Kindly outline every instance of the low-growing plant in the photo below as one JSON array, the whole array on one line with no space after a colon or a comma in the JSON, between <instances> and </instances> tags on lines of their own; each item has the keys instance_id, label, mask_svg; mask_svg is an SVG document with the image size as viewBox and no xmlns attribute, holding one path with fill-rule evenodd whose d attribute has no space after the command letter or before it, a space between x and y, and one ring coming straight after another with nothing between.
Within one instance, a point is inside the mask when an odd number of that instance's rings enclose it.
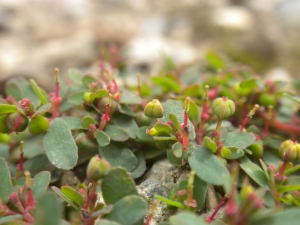
<instances>
[{"instance_id":1,"label":"low-growing plant","mask_svg":"<svg viewBox=\"0 0 300 225\"><path fill-rule=\"evenodd\" d=\"M207 55L207 63L201 67L208 74L201 77L197 66L177 67L169 58L157 77L137 77L137 85L124 85L116 81L117 69L120 77L125 76L124 65L118 56L111 56L107 58L114 70L108 71L102 58L98 75L83 75L78 69L69 69L69 79L61 83L58 69L55 69L55 92L47 94L34 80L15 78L8 81L5 89L7 97L0 99L0 180L0 224L68 224L68 216L61 217L63 208L59 202L57 196L66 202L80 218L82 224L114 225L121 224L125 225L150 224L152 218L151 209L148 214L148 204L138 193L134 180L143 176L147 170L146 163L151 164L157 159L165 155L176 170L170 173L176 183L181 171L189 172L189 180L181 180L175 188L171 190L169 197L155 196L161 201L166 203L170 209L177 209L177 213L161 224L179 225L220 224L238 225L245 224L299 224L300 202L300 145L296 142L300 136L298 111L300 99L289 92L281 90L285 83L278 81L264 81L247 68L235 66L229 67L215 54L211 52ZM58 180L58 171L69 170L81 165L86 165L86 182L74 187L66 185L60 187L54 186L47 191L49 184ZM199 215L203 210L209 184L213 185L221 197L219 204L213 213L203 219ZM220 208L224 208L224 217L220 220L214 219ZM14 160L16 151L20 151L17 165ZM46 169L53 165L52 176Z\"/></svg>"}]
</instances>

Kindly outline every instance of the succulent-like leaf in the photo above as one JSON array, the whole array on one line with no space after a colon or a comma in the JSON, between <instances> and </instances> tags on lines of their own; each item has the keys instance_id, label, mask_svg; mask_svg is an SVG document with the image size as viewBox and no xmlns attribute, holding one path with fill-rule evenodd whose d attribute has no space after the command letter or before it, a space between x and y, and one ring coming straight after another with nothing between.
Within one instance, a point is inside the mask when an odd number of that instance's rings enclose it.
<instances>
[{"instance_id":1,"label":"succulent-like leaf","mask_svg":"<svg viewBox=\"0 0 300 225\"><path fill-rule=\"evenodd\" d=\"M100 210L95 211L91 216L92 217L96 217L101 216L107 214L108 214L112 211L113 207L113 205L109 205L105 206L106 207L100 209ZM102 222L102 219L101 220Z\"/></svg>"},{"instance_id":2,"label":"succulent-like leaf","mask_svg":"<svg viewBox=\"0 0 300 225\"><path fill-rule=\"evenodd\" d=\"M225 138L224 146L228 146L240 148L240 149L244 149L246 148L255 142L256 138L252 133L242 132L229 132L227 135L226 140Z\"/></svg>"},{"instance_id":3,"label":"succulent-like leaf","mask_svg":"<svg viewBox=\"0 0 300 225\"><path fill-rule=\"evenodd\" d=\"M78 69L74 68L70 68L68 71L68 75L71 80L76 84L78 85L82 85L82 79L83 75Z\"/></svg>"},{"instance_id":4,"label":"succulent-like leaf","mask_svg":"<svg viewBox=\"0 0 300 225\"><path fill-rule=\"evenodd\" d=\"M96 92L91 94L90 95L90 96L92 99L93 100L105 97L108 95L108 90L106 89L101 89Z\"/></svg>"},{"instance_id":5,"label":"succulent-like leaf","mask_svg":"<svg viewBox=\"0 0 300 225\"><path fill-rule=\"evenodd\" d=\"M161 122L157 122L154 126L154 127L159 133L166 134L170 135L173 131L173 130L171 126L165 123Z\"/></svg>"},{"instance_id":6,"label":"succulent-like leaf","mask_svg":"<svg viewBox=\"0 0 300 225\"><path fill-rule=\"evenodd\" d=\"M240 158L244 156L244 152L243 150L236 147L227 146L226 148L230 150L229 151L232 153L227 156L222 156L223 158L232 160Z\"/></svg>"},{"instance_id":7,"label":"succulent-like leaf","mask_svg":"<svg viewBox=\"0 0 300 225\"><path fill-rule=\"evenodd\" d=\"M29 80L31 87L36 94L42 105L49 103L49 97L45 94L44 90L43 92L42 90L33 79L31 79Z\"/></svg>"},{"instance_id":8,"label":"succulent-like leaf","mask_svg":"<svg viewBox=\"0 0 300 225\"><path fill-rule=\"evenodd\" d=\"M108 161L113 167L120 166L126 168L130 173L137 165L137 159L134 155L132 151L125 145L122 143L115 142L111 141L110 144L104 147L99 146L99 150L100 156Z\"/></svg>"},{"instance_id":9,"label":"succulent-like leaf","mask_svg":"<svg viewBox=\"0 0 300 225\"><path fill-rule=\"evenodd\" d=\"M143 154L140 150L139 152L135 152L137 153L135 154L138 161L137 166L131 173L131 177L134 179L138 178L142 176L146 170L146 162Z\"/></svg>"},{"instance_id":10,"label":"succulent-like leaf","mask_svg":"<svg viewBox=\"0 0 300 225\"><path fill-rule=\"evenodd\" d=\"M190 99L189 100L189 107L188 116L191 121L199 122L200 118L200 113L198 107L194 101ZM185 104L186 104L186 100L184 103L184 108L186 107Z\"/></svg>"},{"instance_id":11,"label":"succulent-like leaf","mask_svg":"<svg viewBox=\"0 0 300 225\"><path fill-rule=\"evenodd\" d=\"M46 171L41 171L41 172L34 176L32 190L34 197L37 198L46 191L50 182L51 176L50 172Z\"/></svg>"},{"instance_id":12,"label":"succulent-like leaf","mask_svg":"<svg viewBox=\"0 0 300 225\"><path fill-rule=\"evenodd\" d=\"M217 146L215 142L211 140L212 139L207 136L205 136L203 140L203 147L204 147L208 149L213 153L215 153L217 150Z\"/></svg>"},{"instance_id":13,"label":"succulent-like leaf","mask_svg":"<svg viewBox=\"0 0 300 225\"><path fill-rule=\"evenodd\" d=\"M296 185L286 185L282 186L277 189L278 192L283 192L281 193L288 192L298 190L300 190L300 184Z\"/></svg>"},{"instance_id":14,"label":"succulent-like leaf","mask_svg":"<svg viewBox=\"0 0 300 225\"><path fill-rule=\"evenodd\" d=\"M2 114L6 114L15 112L17 111L17 107L14 105L5 104L1 104L0 107L0 115Z\"/></svg>"},{"instance_id":15,"label":"succulent-like leaf","mask_svg":"<svg viewBox=\"0 0 300 225\"><path fill-rule=\"evenodd\" d=\"M194 84L194 81L193 84L189 86L185 89L183 93L184 93L185 96L192 97L201 97L201 88L199 84Z\"/></svg>"},{"instance_id":16,"label":"succulent-like leaf","mask_svg":"<svg viewBox=\"0 0 300 225\"><path fill-rule=\"evenodd\" d=\"M110 142L110 137L104 132L100 130L98 130L98 132L97 130L95 134L96 138L96 139L100 147L104 147L108 145Z\"/></svg>"},{"instance_id":17,"label":"succulent-like leaf","mask_svg":"<svg viewBox=\"0 0 300 225\"><path fill-rule=\"evenodd\" d=\"M133 118L123 114L114 114L112 119L115 125L125 129L128 133L130 138L134 139L136 138L136 134L139 128L138 127L138 126Z\"/></svg>"},{"instance_id":18,"label":"succulent-like leaf","mask_svg":"<svg viewBox=\"0 0 300 225\"><path fill-rule=\"evenodd\" d=\"M168 149L167 152L167 157L170 163L175 166L180 166L182 163L182 157L176 157L171 149Z\"/></svg>"},{"instance_id":19,"label":"succulent-like leaf","mask_svg":"<svg viewBox=\"0 0 300 225\"><path fill-rule=\"evenodd\" d=\"M152 78L152 82L157 85L162 87L164 90L164 92L168 92L172 90L173 91L177 93L180 93L181 91L181 86L178 82L171 78L167 76L162 76L164 77L159 76L161 77L154 77Z\"/></svg>"},{"instance_id":20,"label":"succulent-like leaf","mask_svg":"<svg viewBox=\"0 0 300 225\"><path fill-rule=\"evenodd\" d=\"M37 203L34 212L35 224L51 225L55 224L59 224L61 212L60 213L60 208L57 197L56 196L53 192L47 192L42 195L37 199Z\"/></svg>"},{"instance_id":21,"label":"succulent-like leaf","mask_svg":"<svg viewBox=\"0 0 300 225\"><path fill-rule=\"evenodd\" d=\"M52 105L50 104L52 103L48 103L46 104L45 104L40 107L39 108L32 116L31 118L33 118L39 115L42 115L50 110Z\"/></svg>"},{"instance_id":22,"label":"succulent-like leaf","mask_svg":"<svg viewBox=\"0 0 300 225\"><path fill-rule=\"evenodd\" d=\"M260 167L249 160L244 160L240 165L240 166L247 175L251 178L258 184L262 187L267 189L268 190L269 190L268 179L265 174L263 170Z\"/></svg>"},{"instance_id":23,"label":"succulent-like leaf","mask_svg":"<svg viewBox=\"0 0 300 225\"><path fill-rule=\"evenodd\" d=\"M150 127L146 126L142 126L144 127L140 127L137 133L137 139L138 137L139 141L146 142L154 142L150 135L149 136L146 132L147 129L150 129Z\"/></svg>"},{"instance_id":24,"label":"succulent-like leaf","mask_svg":"<svg viewBox=\"0 0 300 225\"><path fill-rule=\"evenodd\" d=\"M154 196L159 200L171 206L172 206L176 207L180 209L184 209L184 205L181 203L177 201L169 199L159 195Z\"/></svg>"},{"instance_id":25,"label":"succulent-like leaf","mask_svg":"<svg viewBox=\"0 0 300 225\"><path fill-rule=\"evenodd\" d=\"M206 59L209 65L210 66L215 69L217 70L222 69L223 69L227 66L226 65L222 58L213 51L208 51L206 54Z\"/></svg>"},{"instance_id":26,"label":"succulent-like leaf","mask_svg":"<svg viewBox=\"0 0 300 225\"><path fill-rule=\"evenodd\" d=\"M0 178L1 182L0 195L0 200L4 202L7 202L12 191L12 187L11 176L8 166L6 162L3 158L0 157Z\"/></svg>"},{"instance_id":27,"label":"succulent-like leaf","mask_svg":"<svg viewBox=\"0 0 300 225\"><path fill-rule=\"evenodd\" d=\"M84 118L83 116L81 123L82 127L88 129L90 126L90 124L94 124L95 126L96 122L91 116L85 116Z\"/></svg>"},{"instance_id":28,"label":"succulent-like leaf","mask_svg":"<svg viewBox=\"0 0 300 225\"><path fill-rule=\"evenodd\" d=\"M126 130L120 127L113 125L107 125L105 128L105 133L109 136L111 140L118 142L123 142L129 139L129 135Z\"/></svg>"},{"instance_id":29,"label":"succulent-like leaf","mask_svg":"<svg viewBox=\"0 0 300 225\"><path fill-rule=\"evenodd\" d=\"M76 190L69 186L62 186L61 189L62 193L72 201L78 205L79 207L83 206L85 202L82 196L82 195L79 194Z\"/></svg>"},{"instance_id":30,"label":"succulent-like leaf","mask_svg":"<svg viewBox=\"0 0 300 225\"><path fill-rule=\"evenodd\" d=\"M205 225L207 224L204 220L192 213L188 212L182 212L178 214L170 217L170 224L173 225Z\"/></svg>"},{"instance_id":31,"label":"succulent-like leaf","mask_svg":"<svg viewBox=\"0 0 300 225\"><path fill-rule=\"evenodd\" d=\"M257 79L256 78L252 78L248 80L246 80L240 83L240 87L243 89L254 89L256 87L256 83Z\"/></svg>"},{"instance_id":32,"label":"succulent-like leaf","mask_svg":"<svg viewBox=\"0 0 300 225\"><path fill-rule=\"evenodd\" d=\"M196 146L194 150L194 152L188 159L189 163L191 167L196 173L196 175L204 181L211 184L217 185L221 185L223 184L225 179L229 179L229 172L222 162L214 155L207 149L200 146Z\"/></svg>"},{"instance_id":33,"label":"succulent-like leaf","mask_svg":"<svg viewBox=\"0 0 300 225\"><path fill-rule=\"evenodd\" d=\"M134 225L136 224L143 219L147 212L147 202L142 198L138 196L126 196L115 203L112 212L105 216L107 219L115 221L123 225Z\"/></svg>"},{"instance_id":34,"label":"succulent-like leaf","mask_svg":"<svg viewBox=\"0 0 300 225\"><path fill-rule=\"evenodd\" d=\"M46 155L44 154L39 154L41 155L37 155L30 159L24 162L24 169L30 171L30 172L34 172L39 170L45 166L45 165L49 163L49 161Z\"/></svg>"},{"instance_id":35,"label":"succulent-like leaf","mask_svg":"<svg viewBox=\"0 0 300 225\"><path fill-rule=\"evenodd\" d=\"M193 190L193 198L196 200L197 204L196 210L200 210L203 206L205 202L207 192L208 184L202 180L197 176L194 177Z\"/></svg>"},{"instance_id":36,"label":"succulent-like leaf","mask_svg":"<svg viewBox=\"0 0 300 225\"><path fill-rule=\"evenodd\" d=\"M173 122L175 131L176 132L180 129L180 125L176 116L174 113L170 113L169 115L169 119Z\"/></svg>"},{"instance_id":37,"label":"succulent-like leaf","mask_svg":"<svg viewBox=\"0 0 300 225\"><path fill-rule=\"evenodd\" d=\"M84 101L84 93L87 91L78 91L76 92L75 92L69 95L67 99L68 103L69 103L76 106L81 105Z\"/></svg>"},{"instance_id":38,"label":"succulent-like leaf","mask_svg":"<svg viewBox=\"0 0 300 225\"><path fill-rule=\"evenodd\" d=\"M78 151L77 147L70 130L67 124L64 120L60 118L56 118L50 123L50 127L48 131L44 134L43 142L46 153L49 160L55 167L67 170L72 168L76 165L78 158Z\"/></svg>"},{"instance_id":39,"label":"succulent-like leaf","mask_svg":"<svg viewBox=\"0 0 300 225\"><path fill-rule=\"evenodd\" d=\"M67 124L69 128L69 129L74 130L79 129L83 129L82 125L82 121L81 118L75 117L61 117L61 119L63 119Z\"/></svg>"},{"instance_id":40,"label":"succulent-like leaf","mask_svg":"<svg viewBox=\"0 0 300 225\"><path fill-rule=\"evenodd\" d=\"M116 203L123 198L129 195L137 195L138 193L136 188L135 183L131 177L130 179L130 177L124 168L114 168L110 170L110 171L104 178L102 182L102 193L106 204L114 204Z\"/></svg>"},{"instance_id":41,"label":"succulent-like leaf","mask_svg":"<svg viewBox=\"0 0 300 225\"><path fill-rule=\"evenodd\" d=\"M82 79L82 81L83 85L87 88L89 88L89 85L92 83L97 81L98 80L94 77L90 75L85 75Z\"/></svg>"},{"instance_id":42,"label":"succulent-like leaf","mask_svg":"<svg viewBox=\"0 0 300 225\"><path fill-rule=\"evenodd\" d=\"M51 187L54 192L61 198L76 210L79 211L80 209L74 202L62 193L61 189L58 188L54 186Z\"/></svg>"},{"instance_id":43,"label":"succulent-like leaf","mask_svg":"<svg viewBox=\"0 0 300 225\"><path fill-rule=\"evenodd\" d=\"M172 151L175 157L180 158L182 157L182 144L180 142L176 142L176 143L172 145Z\"/></svg>"},{"instance_id":44,"label":"succulent-like leaf","mask_svg":"<svg viewBox=\"0 0 300 225\"><path fill-rule=\"evenodd\" d=\"M142 102L142 98L138 96L134 95L131 93L123 93L121 96L120 103L124 104L135 105L140 105Z\"/></svg>"}]
</instances>

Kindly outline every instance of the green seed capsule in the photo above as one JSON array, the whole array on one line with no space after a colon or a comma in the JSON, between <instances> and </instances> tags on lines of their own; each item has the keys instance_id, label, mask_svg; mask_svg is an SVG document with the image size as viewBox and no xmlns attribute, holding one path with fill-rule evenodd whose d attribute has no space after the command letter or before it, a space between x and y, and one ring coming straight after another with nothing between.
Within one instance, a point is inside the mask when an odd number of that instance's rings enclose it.
<instances>
[{"instance_id":1,"label":"green seed capsule","mask_svg":"<svg viewBox=\"0 0 300 225\"><path fill-rule=\"evenodd\" d=\"M6 120L7 114L3 115L0 115L0 133L8 133L9 131L9 130L6 124Z\"/></svg>"},{"instance_id":2,"label":"green seed capsule","mask_svg":"<svg viewBox=\"0 0 300 225\"><path fill-rule=\"evenodd\" d=\"M282 142L279 148L279 152L281 156L282 159L286 161L294 161L297 157L297 153L299 148L299 144L290 140L285 140L287 141ZM289 155L286 154L290 153L289 154Z\"/></svg>"},{"instance_id":3,"label":"green seed capsule","mask_svg":"<svg viewBox=\"0 0 300 225\"><path fill-rule=\"evenodd\" d=\"M11 131L17 132L21 132L25 130L27 128L28 122L28 118L23 114L19 112L15 112L7 115L6 120L6 124L7 128Z\"/></svg>"},{"instance_id":4,"label":"green seed capsule","mask_svg":"<svg viewBox=\"0 0 300 225\"><path fill-rule=\"evenodd\" d=\"M98 180L103 178L110 170L111 169L111 165L106 160L101 158L97 155L92 158L91 159L88 165L87 170L87 176L88 180L93 181L98 181Z\"/></svg>"},{"instance_id":5,"label":"green seed capsule","mask_svg":"<svg viewBox=\"0 0 300 225\"><path fill-rule=\"evenodd\" d=\"M219 120L223 120L233 115L235 111L235 106L234 102L226 97L220 97L218 98L217 98L213 101L212 106L213 113L216 115Z\"/></svg>"},{"instance_id":6,"label":"green seed capsule","mask_svg":"<svg viewBox=\"0 0 300 225\"><path fill-rule=\"evenodd\" d=\"M31 134L37 135L41 134L45 132L49 129L49 123L48 119L42 116L39 115L35 117L29 122L28 129Z\"/></svg>"},{"instance_id":7,"label":"green seed capsule","mask_svg":"<svg viewBox=\"0 0 300 225\"><path fill-rule=\"evenodd\" d=\"M146 105L144 109L144 113L147 117L162 118L164 114L164 112L163 108L161 104L158 99L154 99Z\"/></svg>"},{"instance_id":8,"label":"green seed capsule","mask_svg":"<svg viewBox=\"0 0 300 225\"><path fill-rule=\"evenodd\" d=\"M93 93L91 92L85 92L84 94L84 98L83 98L85 102L90 103L94 102L93 101L93 100L90 95Z\"/></svg>"},{"instance_id":9,"label":"green seed capsule","mask_svg":"<svg viewBox=\"0 0 300 225\"><path fill-rule=\"evenodd\" d=\"M262 141L257 141L255 142L250 146L248 148L252 153L252 157L256 159L258 159L262 157L264 149L263 150L263 145Z\"/></svg>"},{"instance_id":10,"label":"green seed capsule","mask_svg":"<svg viewBox=\"0 0 300 225\"><path fill-rule=\"evenodd\" d=\"M96 149L96 145L94 141L88 138L85 133L80 133L76 136L75 141L75 142L78 148L79 152L85 152L90 151Z\"/></svg>"},{"instance_id":11,"label":"green seed capsule","mask_svg":"<svg viewBox=\"0 0 300 225\"><path fill-rule=\"evenodd\" d=\"M260 104L266 107L268 107L270 105L275 107L277 103L277 100L275 96L271 94L267 93L264 93L260 95L258 100Z\"/></svg>"}]
</instances>

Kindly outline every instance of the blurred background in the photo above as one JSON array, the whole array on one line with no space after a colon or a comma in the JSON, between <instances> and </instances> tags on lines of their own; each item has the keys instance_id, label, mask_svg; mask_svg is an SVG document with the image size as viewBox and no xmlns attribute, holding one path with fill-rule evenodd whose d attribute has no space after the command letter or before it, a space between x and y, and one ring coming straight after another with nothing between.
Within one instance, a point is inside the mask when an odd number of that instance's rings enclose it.
<instances>
[{"instance_id":1,"label":"blurred background","mask_svg":"<svg viewBox=\"0 0 300 225\"><path fill-rule=\"evenodd\" d=\"M33 78L46 89L50 90L54 89L53 78L53 68L59 68L63 77L70 67L75 67L86 73L92 73L97 70L102 49L107 48L113 51L121 51L129 73L141 72L145 74L154 74L158 71L166 56L172 57L175 62L182 65L197 62L204 60L206 52L212 50L233 62L248 65L258 74L269 77L279 77L287 80L300 75L300 0L160 0L56 0L0 0L0 80L2 89L5 81L11 77L20 76Z\"/></svg>"}]
</instances>

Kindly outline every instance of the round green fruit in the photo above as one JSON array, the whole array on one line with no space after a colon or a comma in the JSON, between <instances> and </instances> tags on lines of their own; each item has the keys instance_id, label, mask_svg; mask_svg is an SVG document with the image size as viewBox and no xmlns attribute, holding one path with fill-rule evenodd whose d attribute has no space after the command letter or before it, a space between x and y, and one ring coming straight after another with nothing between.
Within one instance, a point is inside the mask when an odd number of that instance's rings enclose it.
<instances>
[{"instance_id":1,"label":"round green fruit","mask_svg":"<svg viewBox=\"0 0 300 225\"><path fill-rule=\"evenodd\" d=\"M258 159L262 157L264 150L262 141L258 141L254 142L251 146L250 145L247 149L251 151L252 153L252 155L251 156L256 159Z\"/></svg>"},{"instance_id":2,"label":"round green fruit","mask_svg":"<svg viewBox=\"0 0 300 225\"><path fill-rule=\"evenodd\" d=\"M8 133L9 131L9 130L6 124L6 120L7 114L3 114L5 115L0 115L0 133Z\"/></svg>"},{"instance_id":3,"label":"round green fruit","mask_svg":"<svg viewBox=\"0 0 300 225\"><path fill-rule=\"evenodd\" d=\"M219 97L214 100L212 104L212 110L213 112L219 120L223 120L233 115L235 111L235 106L234 102L226 97Z\"/></svg>"},{"instance_id":4,"label":"round green fruit","mask_svg":"<svg viewBox=\"0 0 300 225\"><path fill-rule=\"evenodd\" d=\"M111 168L111 165L106 160L101 158L97 155L92 158L91 159L88 165L87 170L87 176L88 180L93 181L98 181L98 180L103 178L106 174L107 175Z\"/></svg>"},{"instance_id":5,"label":"round green fruit","mask_svg":"<svg viewBox=\"0 0 300 225\"><path fill-rule=\"evenodd\" d=\"M9 131L20 132L24 131L27 127L28 125L28 121L29 121L27 117L23 114L19 112L16 112L8 114L5 121L6 121L6 125L9 130Z\"/></svg>"},{"instance_id":6,"label":"round green fruit","mask_svg":"<svg viewBox=\"0 0 300 225\"><path fill-rule=\"evenodd\" d=\"M35 117L29 122L28 129L31 134L38 135L43 133L49 129L49 123L48 119L42 116L39 115Z\"/></svg>"},{"instance_id":7,"label":"round green fruit","mask_svg":"<svg viewBox=\"0 0 300 225\"><path fill-rule=\"evenodd\" d=\"M264 93L260 95L258 101L259 99L259 103L264 106L267 107L270 105L275 107L277 103L277 100L275 96L271 94L267 93Z\"/></svg>"}]
</instances>

